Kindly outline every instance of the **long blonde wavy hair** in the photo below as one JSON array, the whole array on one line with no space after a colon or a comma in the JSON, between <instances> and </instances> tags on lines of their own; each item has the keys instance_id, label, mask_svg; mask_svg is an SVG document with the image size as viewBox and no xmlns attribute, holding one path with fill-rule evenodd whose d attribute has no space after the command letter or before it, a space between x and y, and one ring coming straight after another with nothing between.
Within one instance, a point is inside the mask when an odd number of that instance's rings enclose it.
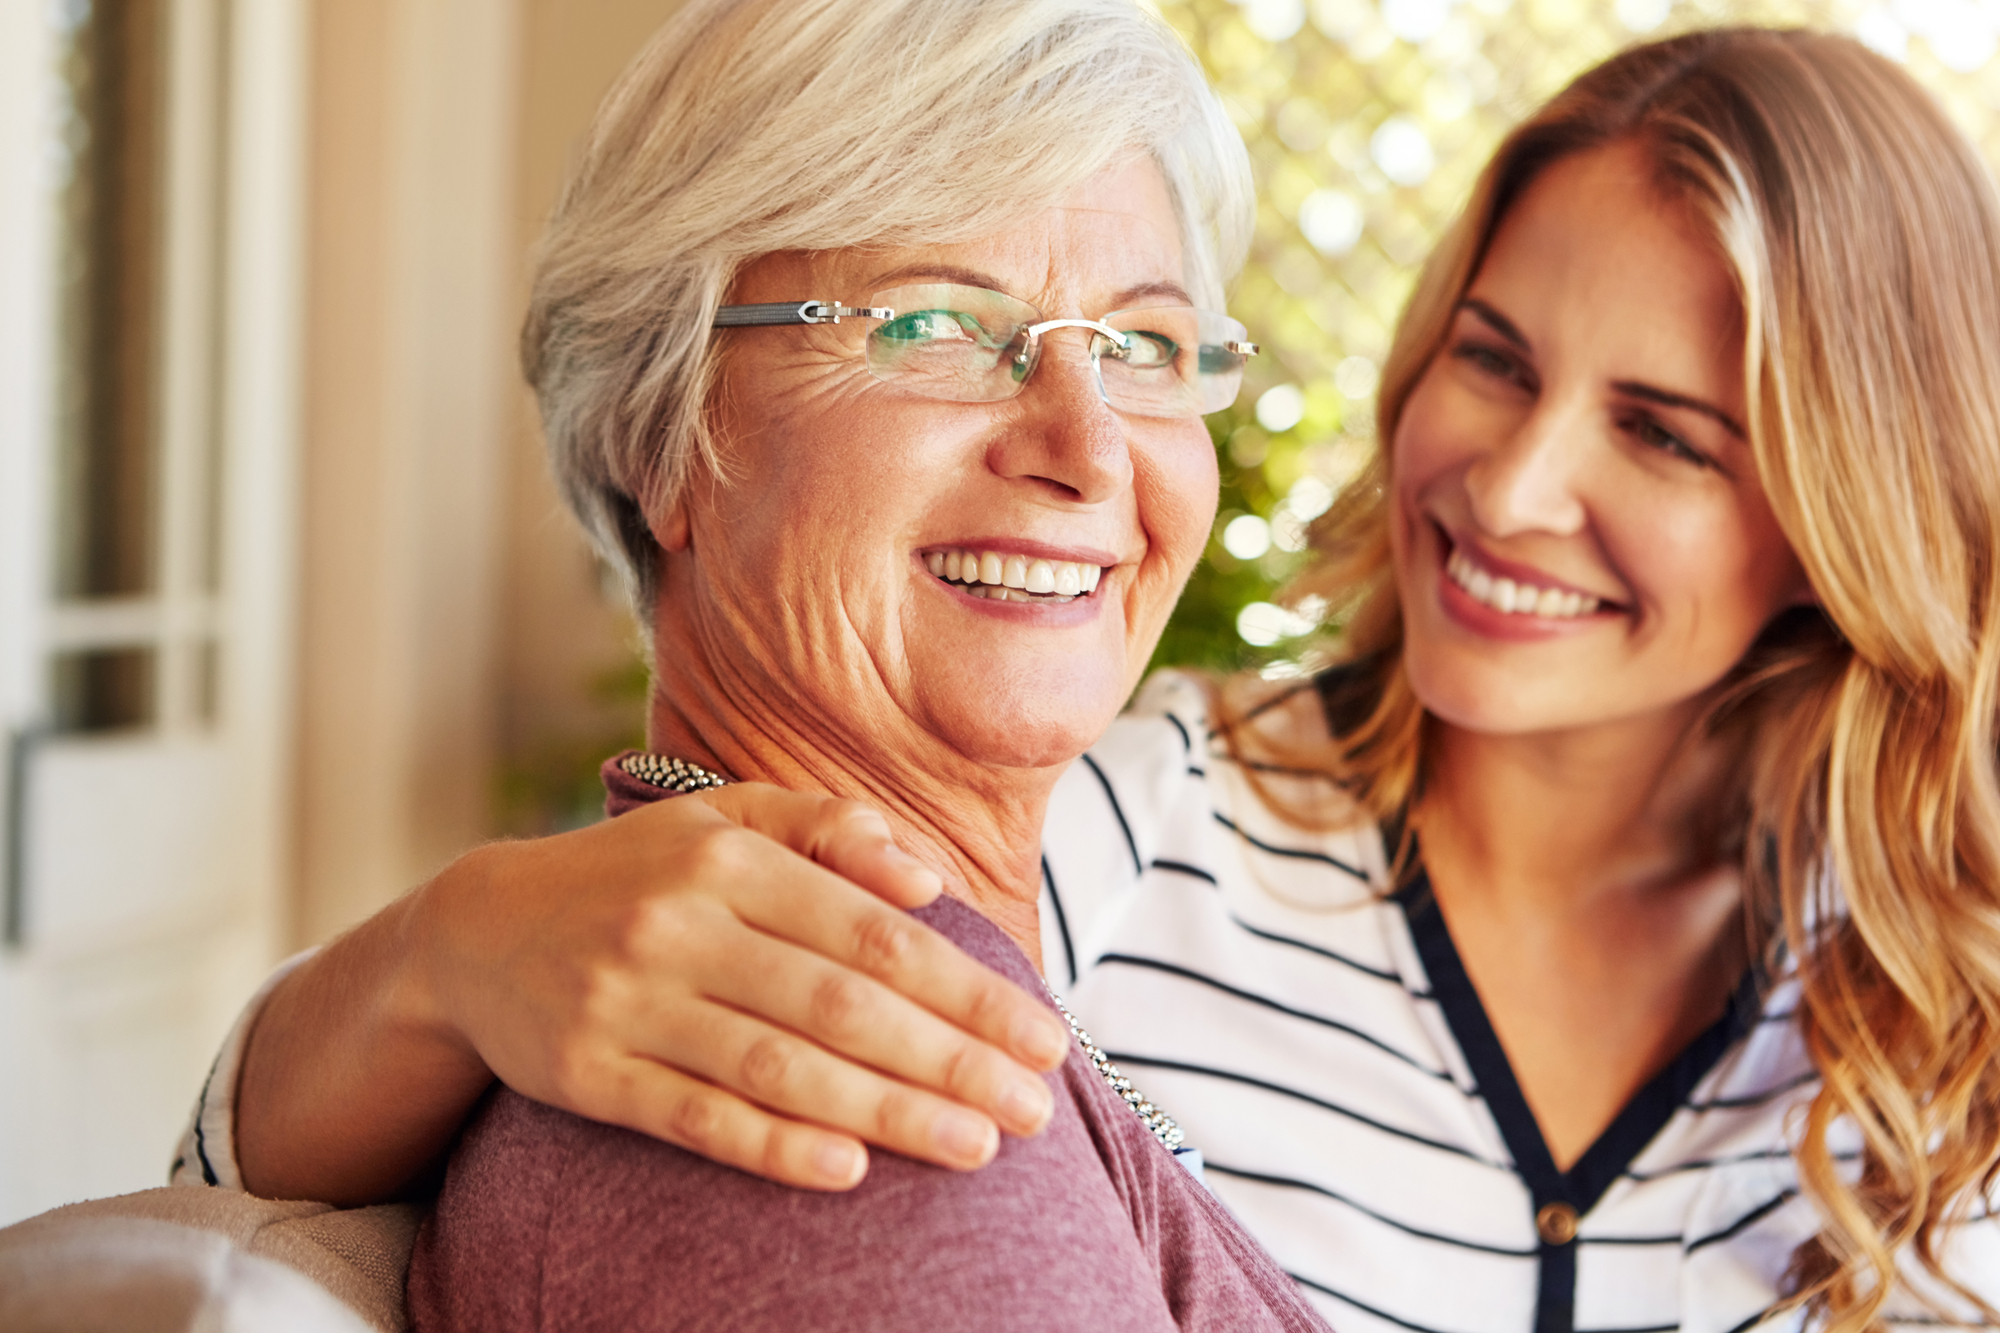
<instances>
[{"instance_id":1,"label":"long blonde wavy hair","mask_svg":"<svg viewBox=\"0 0 2000 1333\"><path fill-rule=\"evenodd\" d=\"M1996 696L2000 683L2000 201L1976 150L1907 74L1849 39L1815 32L1730 29L1695 33L1634 48L1589 71L1508 137L1480 178L1465 213L1425 266L1387 358L1378 405L1379 439L1388 443L1507 207L1553 161L1619 141L1648 151L1661 185L1706 227L1743 300L1750 441L1768 498L1824 609L1780 616L1718 691L1707 726L1728 730L1750 759L1742 786L1718 795L1719 854L1742 857L1751 926L1791 957L1803 989L1797 1019L1822 1082L1801 1124L1796 1163L1825 1225L1792 1259L1792 1295L1837 1333L1877 1326L1902 1253L1978 1305L1941 1267L1938 1245L1993 1184L2000 1161L2000 785L1996 785ZM1316 562L1290 594L1328 597L1345 627L1332 753L1317 756L1372 817L1393 821L1421 787L1426 722L1401 666L1401 625L1388 545L1388 448L1315 527ZM1865 1149L1859 1173L1839 1170L1828 1129L1843 1119L1858 1128Z\"/></svg>"}]
</instances>

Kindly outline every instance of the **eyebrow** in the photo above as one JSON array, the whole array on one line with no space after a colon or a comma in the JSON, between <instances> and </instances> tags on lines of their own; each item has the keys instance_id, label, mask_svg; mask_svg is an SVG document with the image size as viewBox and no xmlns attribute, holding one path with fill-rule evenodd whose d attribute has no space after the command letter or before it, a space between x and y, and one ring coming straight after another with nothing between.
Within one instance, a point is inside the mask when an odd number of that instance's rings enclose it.
<instances>
[{"instance_id":1,"label":"eyebrow","mask_svg":"<svg viewBox=\"0 0 2000 1333\"><path fill-rule=\"evenodd\" d=\"M879 287L912 278L930 278L934 280L1004 291L996 277L978 271L947 264L921 262L892 270L873 279L871 286Z\"/></svg>"},{"instance_id":2,"label":"eyebrow","mask_svg":"<svg viewBox=\"0 0 2000 1333\"><path fill-rule=\"evenodd\" d=\"M1705 401L1635 381L1615 381L1611 386L1617 392L1664 406L1689 410L1711 418L1721 425L1733 436L1740 440L1747 438L1744 428L1730 415Z\"/></svg>"},{"instance_id":3,"label":"eyebrow","mask_svg":"<svg viewBox=\"0 0 2000 1333\"><path fill-rule=\"evenodd\" d=\"M1476 298L1466 298L1461 300L1459 308L1473 314L1505 340L1524 352L1532 351L1532 345L1519 328L1497 310L1485 302Z\"/></svg>"},{"instance_id":4,"label":"eyebrow","mask_svg":"<svg viewBox=\"0 0 2000 1333\"><path fill-rule=\"evenodd\" d=\"M1663 406L1692 411L1711 418L1739 440L1748 438L1744 428L1732 416L1706 401L1637 381L1623 380L1613 382L1611 387L1619 393ZM1510 344L1525 352L1532 351L1531 344L1517 326L1489 304L1476 298L1466 298L1460 302L1460 308L1472 314Z\"/></svg>"},{"instance_id":5,"label":"eyebrow","mask_svg":"<svg viewBox=\"0 0 2000 1333\"><path fill-rule=\"evenodd\" d=\"M995 276L955 265L921 262L893 270L874 279L871 285L875 290L914 278L924 278L1007 293L1007 287ZM1121 290L1112 299L1111 309L1132 308L1133 302L1152 297L1167 297L1182 305L1193 306L1192 299L1184 287L1174 282L1161 280L1136 285Z\"/></svg>"},{"instance_id":6,"label":"eyebrow","mask_svg":"<svg viewBox=\"0 0 2000 1333\"><path fill-rule=\"evenodd\" d=\"M1194 301L1184 287L1177 283L1166 281L1157 281L1125 289L1115 298L1118 306L1127 307L1130 302L1156 296L1170 297L1181 304L1192 306Z\"/></svg>"}]
</instances>

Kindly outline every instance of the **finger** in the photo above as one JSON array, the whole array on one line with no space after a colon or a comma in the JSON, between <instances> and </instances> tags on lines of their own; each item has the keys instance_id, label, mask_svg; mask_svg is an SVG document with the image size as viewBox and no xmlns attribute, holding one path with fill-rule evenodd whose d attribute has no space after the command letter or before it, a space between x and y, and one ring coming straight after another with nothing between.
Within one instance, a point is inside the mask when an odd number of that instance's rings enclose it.
<instances>
[{"instance_id":1,"label":"finger","mask_svg":"<svg viewBox=\"0 0 2000 1333\"><path fill-rule=\"evenodd\" d=\"M727 1091L635 1055L618 1063L592 1095L565 1109L658 1138L706 1158L791 1187L834 1192L852 1188L864 1177L868 1164L867 1149L851 1135L771 1113Z\"/></svg>"},{"instance_id":2,"label":"finger","mask_svg":"<svg viewBox=\"0 0 2000 1333\"><path fill-rule=\"evenodd\" d=\"M903 1083L936 1093L984 1113L1008 1133L1024 1136L1041 1132L1053 1110L1053 1100L1044 1079L991 1046L938 1017L863 974L781 941L747 932L757 940L742 947L729 967L701 979L706 996L812 1040L834 1057L857 1062ZM760 1095L759 1100L782 1109L813 1113L811 1104L777 1104Z\"/></svg>"},{"instance_id":3,"label":"finger","mask_svg":"<svg viewBox=\"0 0 2000 1333\"><path fill-rule=\"evenodd\" d=\"M867 807L854 802L788 791L764 784L741 783L701 794L699 799L740 826L759 833L801 855L817 861L899 907L925 906L942 892L943 882L937 873L896 845L886 820Z\"/></svg>"},{"instance_id":4,"label":"finger","mask_svg":"<svg viewBox=\"0 0 2000 1333\"><path fill-rule=\"evenodd\" d=\"M727 823L704 838L680 868L704 881L734 885L729 901L745 923L873 977L1030 1068L1051 1069L1061 1062L1068 1050L1068 1030L1048 1006L975 961L919 921L760 833Z\"/></svg>"},{"instance_id":5,"label":"finger","mask_svg":"<svg viewBox=\"0 0 2000 1333\"><path fill-rule=\"evenodd\" d=\"M781 882L760 882L737 906L747 923L875 979L930 1012L994 1046L1033 1069L1052 1069L1066 1057L1069 1039L1066 1027L1046 1004L973 959L918 920L865 895L801 876Z\"/></svg>"},{"instance_id":6,"label":"finger","mask_svg":"<svg viewBox=\"0 0 2000 1333\"><path fill-rule=\"evenodd\" d=\"M881 813L858 802L838 802L821 823L822 834L805 853L820 864L863 886L893 886L894 892L878 887L876 893L896 906L911 909L928 905L943 893L944 879L896 844L889 823Z\"/></svg>"},{"instance_id":7,"label":"finger","mask_svg":"<svg viewBox=\"0 0 2000 1333\"><path fill-rule=\"evenodd\" d=\"M986 1115L925 1090L910 1086L837 1057L797 1035L719 1005L709 1005L685 1021L680 1035L689 1047L671 1058L673 1066L776 1114L842 1131L909 1157L958 1170L974 1169L990 1161L999 1147L999 1128Z\"/></svg>"}]
</instances>

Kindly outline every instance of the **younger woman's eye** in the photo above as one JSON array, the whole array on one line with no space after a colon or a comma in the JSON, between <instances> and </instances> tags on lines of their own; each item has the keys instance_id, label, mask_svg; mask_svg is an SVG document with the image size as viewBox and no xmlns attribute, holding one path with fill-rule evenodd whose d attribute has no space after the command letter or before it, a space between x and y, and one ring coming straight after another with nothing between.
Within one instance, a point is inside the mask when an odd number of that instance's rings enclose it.
<instances>
[{"instance_id":1,"label":"younger woman's eye","mask_svg":"<svg viewBox=\"0 0 2000 1333\"><path fill-rule=\"evenodd\" d=\"M1527 384L1529 377L1528 372L1516 356L1491 344L1474 340L1465 340L1453 348L1453 356L1481 373L1513 384Z\"/></svg>"},{"instance_id":2,"label":"younger woman's eye","mask_svg":"<svg viewBox=\"0 0 2000 1333\"><path fill-rule=\"evenodd\" d=\"M1642 445L1702 468L1713 467L1713 460L1671 431L1650 415L1641 415L1626 422L1626 428Z\"/></svg>"}]
</instances>

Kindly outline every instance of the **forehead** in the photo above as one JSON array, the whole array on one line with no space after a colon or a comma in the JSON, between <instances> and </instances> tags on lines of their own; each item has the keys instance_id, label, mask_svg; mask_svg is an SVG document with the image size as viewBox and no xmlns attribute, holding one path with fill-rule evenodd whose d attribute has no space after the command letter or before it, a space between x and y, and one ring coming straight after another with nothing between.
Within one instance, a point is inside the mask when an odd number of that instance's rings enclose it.
<instances>
[{"instance_id":1,"label":"forehead","mask_svg":"<svg viewBox=\"0 0 2000 1333\"><path fill-rule=\"evenodd\" d=\"M1664 192L1643 149L1626 143L1569 157L1549 167L1513 202L1497 228L1470 291L1500 304L1538 340L1561 337L1563 347L1630 362L1658 359L1652 367L1628 363L1621 371L1649 381L1668 368L1687 375L1700 363L1703 378L1736 378L1734 360L1741 350L1741 300L1717 248L1689 206Z\"/></svg>"},{"instance_id":2,"label":"forehead","mask_svg":"<svg viewBox=\"0 0 2000 1333\"><path fill-rule=\"evenodd\" d=\"M1052 206L985 236L964 242L906 247L874 247L766 256L745 267L731 291L731 301L784 300L799 295L863 299L872 291L905 282L973 280L1032 303L1052 314L1069 306L1101 313L1135 292L1169 303L1187 300L1179 223L1164 177L1149 157L1134 157L1097 172ZM803 283L814 289L771 294L770 290Z\"/></svg>"}]
</instances>

